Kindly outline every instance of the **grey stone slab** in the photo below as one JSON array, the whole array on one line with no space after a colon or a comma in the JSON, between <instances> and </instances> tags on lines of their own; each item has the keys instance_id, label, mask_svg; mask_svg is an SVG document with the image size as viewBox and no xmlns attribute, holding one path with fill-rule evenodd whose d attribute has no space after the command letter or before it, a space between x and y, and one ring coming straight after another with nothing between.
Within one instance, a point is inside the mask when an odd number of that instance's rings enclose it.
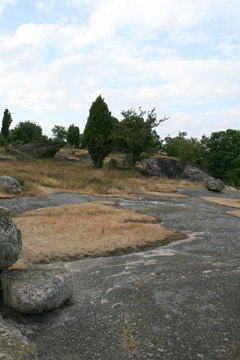
<instances>
[{"instance_id":1,"label":"grey stone slab","mask_svg":"<svg viewBox=\"0 0 240 360\"><path fill-rule=\"evenodd\" d=\"M29 343L27 337L24 336L18 329L4 321L0 315L0 360L34 360L36 359L33 348Z\"/></svg>"}]
</instances>

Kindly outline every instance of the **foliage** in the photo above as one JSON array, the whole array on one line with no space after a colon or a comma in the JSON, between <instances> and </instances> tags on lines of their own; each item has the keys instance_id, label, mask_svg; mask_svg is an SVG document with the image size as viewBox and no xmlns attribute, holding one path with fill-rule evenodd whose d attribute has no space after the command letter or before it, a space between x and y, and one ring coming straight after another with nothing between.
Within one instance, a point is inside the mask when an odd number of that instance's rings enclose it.
<instances>
[{"instance_id":1,"label":"foliage","mask_svg":"<svg viewBox=\"0 0 240 360\"><path fill-rule=\"evenodd\" d=\"M41 126L36 124L36 123L29 121L23 121L25 122L21 122L17 125L15 127L10 133L11 135L11 141L20 141L24 144L26 144L33 140L46 141L47 141L47 138L42 134L42 130Z\"/></svg>"},{"instance_id":2,"label":"foliage","mask_svg":"<svg viewBox=\"0 0 240 360\"><path fill-rule=\"evenodd\" d=\"M164 143L165 143L163 148L162 150L166 151L168 156L178 157L179 149L182 139L185 139L185 136L187 136L187 133L185 132L179 132L177 137L171 138L170 136L166 137L165 136Z\"/></svg>"},{"instance_id":3,"label":"foliage","mask_svg":"<svg viewBox=\"0 0 240 360\"><path fill-rule=\"evenodd\" d=\"M74 146L79 147L80 141L80 136L79 127L76 126L75 127L74 124L70 125L68 130L67 133L67 141L70 145Z\"/></svg>"},{"instance_id":4,"label":"foliage","mask_svg":"<svg viewBox=\"0 0 240 360\"><path fill-rule=\"evenodd\" d=\"M9 141L9 128L12 122L12 119L11 114L8 109L5 109L3 117L2 124L1 133L6 143Z\"/></svg>"},{"instance_id":5,"label":"foliage","mask_svg":"<svg viewBox=\"0 0 240 360\"><path fill-rule=\"evenodd\" d=\"M56 139L60 141L62 141L66 140L67 136L67 131L65 127L63 126L55 125L51 130L54 136L54 139Z\"/></svg>"},{"instance_id":6,"label":"foliage","mask_svg":"<svg viewBox=\"0 0 240 360\"><path fill-rule=\"evenodd\" d=\"M137 161L141 161L141 159L146 158L152 155L159 150L159 148L161 145L159 137L154 129L156 127L163 121L167 120L166 116L161 120L157 120L157 116L154 109L147 113L140 108L138 114L135 109L131 109L126 111L122 111L123 119L118 125L114 138L116 143L119 147L122 152L125 153L130 160L131 168L133 169Z\"/></svg>"},{"instance_id":7,"label":"foliage","mask_svg":"<svg viewBox=\"0 0 240 360\"><path fill-rule=\"evenodd\" d=\"M204 159L205 165L209 168L211 172L214 177L221 178L225 182L229 184L234 184L238 186L240 185L240 144L240 130L235 130L229 129L225 131L213 132L209 138L203 135L202 142L205 148L204 155Z\"/></svg>"},{"instance_id":8,"label":"foliage","mask_svg":"<svg viewBox=\"0 0 240 360\"><path fill-rule=\"evenodd\" d=\"M185 132L179 132L177 137L172 138L168 136L164 140L165 142L164 149L167 153L168 156L171 156L178 157L181 164L186 165L193 165L197 163L201 163L202 159L202 156L203 146L200 141L199 141L195 138L186 139L187 133Z\"/></svg>"},{"instance_id":9,"label":"foliage","mask_svg":"<svg viewBox=\"0 0 240 360\"><path fill-rule=\"evenodd\" d=\"M104 158L112 151L112 141L111 136L114 126L114 122L110 112L107 105L100 94L90 107L88 119L85 127L84 134L84 139L86 143L88 151L96 168L102 168Z\"/></svg>"},{"instance_id":10,"label":"foliage","mask_svg":"<svg viewBox=\"0 0 240 360\"><path fill-rule=\"evenodd\" d=\"M45 150L43 152L41 156L43 158L50 158L54 157L57 152L65 145L65 142L63 141L57 140L59 139L49 140L49 146L47 146Z\"/></svg>"}]
</instances>

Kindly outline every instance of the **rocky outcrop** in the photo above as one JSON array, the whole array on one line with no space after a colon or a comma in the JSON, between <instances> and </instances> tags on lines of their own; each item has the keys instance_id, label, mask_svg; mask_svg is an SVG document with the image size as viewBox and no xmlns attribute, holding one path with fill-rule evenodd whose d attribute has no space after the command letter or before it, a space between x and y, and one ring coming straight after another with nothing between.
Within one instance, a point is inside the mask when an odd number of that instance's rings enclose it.
<instances>
[{"instance_id":1,"label":"rocky outcrop","mask_svg":"<svg viewBox=\"0 0 240 360\"><path fill-rule=\"evenodd\" d=\"M7 269L15 263L19 259L21 251L22 246L21 233L17 228L13 221L12 221L10 217L10 213L7 209L0 207L0 271Z\"/></svg>"},{"instance_id":2,"label":"rocky outcrop","mask_svg":"<svg viewBox=\"0 0 240 360\"><path fill-rule=\"evenodd\" d=\"M20 193L22 190L20 183L14 178L12 177L3 175L3 176L0 177L0 190L3 191L8 191L12 193Z\"/></svg>"},{"instance_id":3,"label":"rocky outcrop","mask_svg":"<svg viewBox=\"0 0 240 360\"><path fill-rule=\"evenodd\" d=\"M50 144L35 140L32 140L32 141L19 147L15 152L16 152L17 158L19 160L32 160L35 158L40 158L44 152L49 146L49 145Z\"/></svg>"},{"instance_id":4,"label":"rocky outcrop","mask_svg":"<svg viewBox=\"0 0 240 360\"><path fill-rule=\"evenodd\" d=\"M224 182L219 179L213 178L214 177L210 177L206 179L205 184L206 188L211 191L221 192L225 187L225 186Z\"/></svg>"},{"instance_id":5,"label":"rocky outcrop","mask_svg":"<svg viewBox=\"0 0 240 360\"><path fill-rule=\"evenodd\" d=\"M144 161L147 167L143 168L137 168L141 173L142 175L147 176L156 176L164 178L178 179L182 179L183 175L184 167L180 165L177 159L165 157L153 157Z\"/></svg>"},{"instance_id":6,"label":"rocky outcrop","mask_svg":"<svg viewBox=\"0 0 240 360\"><path fill-rule=\"evenodd\" d=\"M198 182L205 185L205 182L207 178L209 178L210 175L209 175L205 172L196 167L195 167L188 165L184 168L183 175L185 176L183 177L190 180L191 181Z\"/></svg>"},{"instance_id":7,"label":"rocky outcrop","mask_svg":"<svg viewBox=\"0 0 240 360\"><path fill-rule=\"evenodd\" d=\"M24 360L32 360L36 359L33 348L32 348L27 339L20 331L4 321L0 315L0 359L5 360L17 360L15 359Z\"/></svg>"},{"instance_id":8,"label":"rocky outcrop","mask_svg":"<svg viewBox=\"0 0 240 360\"><path fill-rule=\"evenodd\" d=\"M22 270L13 269L4 271L1 276L3 293L3 300L5 305L19 312L37 314L57 308L67 301L70 300L73 294L73 286L71 273L63 269L44 269Z\"/></svg>"}]
</instances>

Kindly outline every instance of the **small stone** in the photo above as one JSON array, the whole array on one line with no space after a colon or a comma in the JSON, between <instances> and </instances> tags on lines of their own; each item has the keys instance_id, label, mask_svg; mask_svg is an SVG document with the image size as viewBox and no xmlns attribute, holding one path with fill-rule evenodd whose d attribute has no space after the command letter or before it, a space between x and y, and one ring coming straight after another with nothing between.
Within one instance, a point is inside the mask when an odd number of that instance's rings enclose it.
<instances>
[{"instance_id":1,"label":"small stone","mask_svg":"<svg viewBox=\"0 0 240 360\"><path fill-rule=\"evenodd\" d=\"M17 228L13 221L12 221L10 217L10 212L6 209L0 206L0 271L7 269L15 263L19 259L21 251L22 246L21 233Z\"/></svg>"},{"instance_id":2,"label":"small stone","mask_svg":"<svg viewBox=\"0 0 240 360\"><path fill-rule=\"evenodd\" d=\"M13 309L22 313L33 313L37 314L57 308L67 301L70 300L73 294L73 286L71 274L70 272L64 269L34 269L30 270L22 269L13 269L4 271L1 276L3 293L3 300L5 305Z\"/></svg>"}]
</instances>

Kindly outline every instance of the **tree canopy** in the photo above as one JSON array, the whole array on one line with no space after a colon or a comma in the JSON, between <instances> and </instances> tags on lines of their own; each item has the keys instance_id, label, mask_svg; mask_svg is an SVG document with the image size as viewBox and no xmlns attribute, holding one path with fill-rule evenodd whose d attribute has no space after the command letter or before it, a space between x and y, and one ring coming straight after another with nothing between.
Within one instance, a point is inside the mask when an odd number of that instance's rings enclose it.
<instances>
[{"instance_id":1,"label":"tree canopy","mask_svg":"<svg viewBox=\"0 0 240 360\"><path fill-rule=\"evenodd\" d=\"M146 158L152 155L159 150L160 146L160 139L155 130L154 130L159 124L167 119L165 116L162 120L157 120L157 116L154 107L150 112L143 111L140 107L138 112L133 109L128 110L121 113L123 117L122 121L119 122L117 130L115 136L115 140L118 144L122 152L126 154L130 161L132 169L133 169L137 161L141 161L141 159Z\"/></svg>"},{"instance_id":2,"label":"tree canopy","mask_svg":"<svg viewBox=\"0 0 240 360\"><path fill-rule=\"evenodd\" d=\"M114 122L110 112L108 106L104 100L100 94L92 104L89 111L89 115L87 121L84 132L84 140L86 144L89 153L96 168L102 168L104 158L111 152L112 148L112 139L111 137L114 126Z\"/></svg>"},{"instance_id":3,"label":"tree canopy","mask_svg":"<svg viewBox=\"0 0 240 360\"><path fill-rule=\"evenodd\" d=\"M9 128L12 122L12 119L11 114L8 109L5 109L3 117L2 124L1 133L5 141L8 142L9 138Z\"/></svg>"},{"instance_id":4,"label":"tree canopy","mask_svg":"<svg viewBox=\"0 0 240 360\"><path fill-rule=\"evenodd\" d=\"M79 127L73 124L69 126L67 133L67 141L70 145L78 147L80 143L80 134Z\"/></svg>"},{"instance_id":5,"label":"tree canopy","mask_svg":"<svg viewBox=\"0 0 240 360\"><path fill-rule=\"evenodd\" d=\"M20 141L24 143L24 144L28 143L33 140L40 140L42 141L47 139L43 135L41 126L36 124L36 123L29 121L23 121L25 122L21 122L15 126L15 127L11 132L11 139L14 141Z\"/></svg>"},{"instance_id":6,"label":"tree canopy","mask_svg":"<svg viewBox=\"0 0 240 360\"><path fill-rule=\"evenodd\" d=\"M66 140L67 136L67 131L65 127L64 126L56 125L51 129L51 130L54 136L54 139L61 141L62 141Z\"/></svg>"},{"instance_id":7,"label":"tree canopy","mask_svg":"<svg viewBox=\"0 0 240 360\"><path fill-rule=\"evenodd\" d=\"M209 138L204 136L202 142L205 148L204 153L204 160L206 165L209 169L214 177L220 178L224 181L229 184L234 184L240 187L240 130L235 130L229 129L225 131L213 132Z\"/></svg>"}]
</instances>

